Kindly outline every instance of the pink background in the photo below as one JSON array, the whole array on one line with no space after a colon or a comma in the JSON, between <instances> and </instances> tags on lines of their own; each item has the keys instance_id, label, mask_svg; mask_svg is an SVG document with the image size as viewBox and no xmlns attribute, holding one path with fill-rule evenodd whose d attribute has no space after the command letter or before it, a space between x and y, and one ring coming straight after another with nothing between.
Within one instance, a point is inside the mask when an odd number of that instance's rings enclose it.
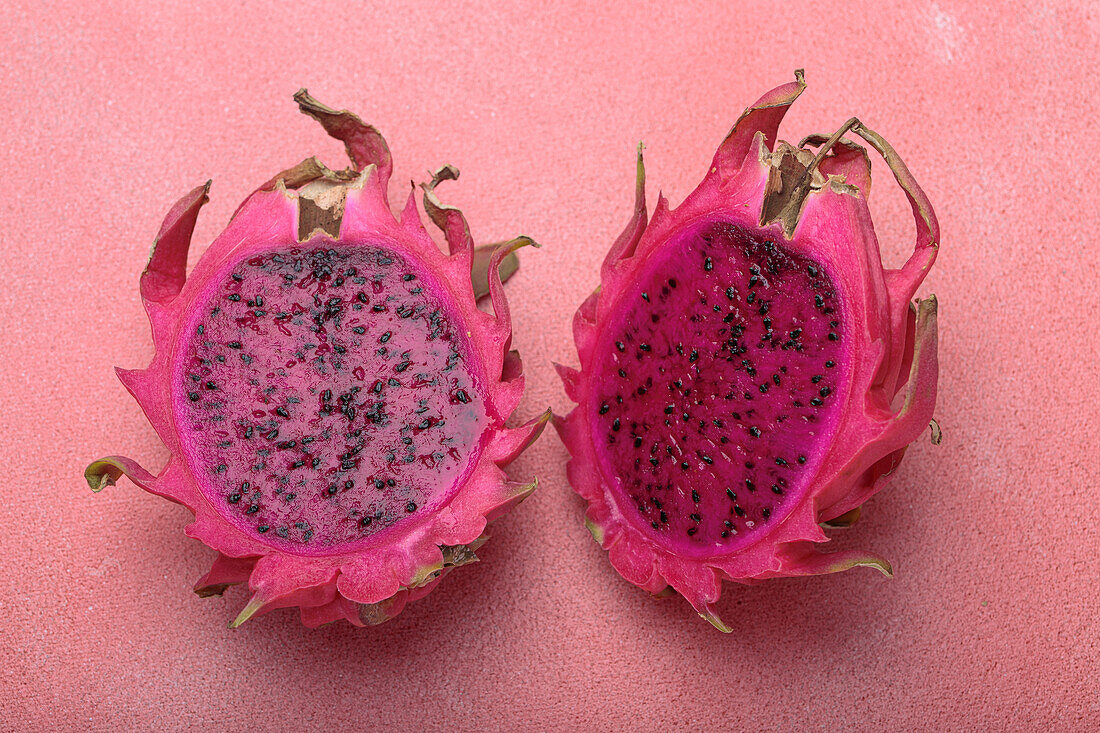
<instances>
[{"instance_id":1,"label":"pink background","mask_svg":"<svg viewBox=\"0 0 1100 733\"><path fill-rule=\"evenodd\" d=\"M0 728L336 730L353 726L427 730L536 727L562 729L1019 729L1096 730L1100 723L1100 517L1096 455L1100 447L1096 155L1098 13L1090 2L1004 4L999 12L943 2L764 4L718 11L718 3L671 2L641 13L560 2L550 11L448 2L366 9L311 2L232 10L238 3L203 1L156 9L120 3L17 3L0 13L0 151L6 182L0 233L5 265L0 292L7 352L1 360L0 438L9 468L0 541ZM210 177L215 183L195 236L197 256L252 187L313 152L342 166L342 149L296 110L289 96L301 85L332 106L352 108L384 131L396 156L395 191L444 162L464 172L441 195L464 209L480 242L526 233L540 241L509 288L530 387L519 414L569 407L549 361L576 363L568 326L573 309L597 282L597 264L630 213L634 144L646 141L651 203L660 187L676 204L695 186L728 126L759 95L803 66L810 88L788 116L783 138L830 131L854 113L894 143L935 203L944 230L941 257L926 285L941 301L941 447L918 441L890 487L865 506L865 519L833 544L877 549L896 563L892 582L869 570L727 590L720 607L734 634L719 635L679 600L657 602L616 575L581 523L582 509L564 481L565 449L550 432L512 469L517 478L539 474L541 491L495 525L481 563L452 574L435 593L383 628L306 630L285 610L229 632L225 626L246 600L241 588L205 601L189 592L213 554L181 533L189 513L127 483L93 497L80 475L88 460L118 451L157 471L166 453L111 368L144 366L152 352L136 281L162 216L176 197ZM912 243L912 222L900 193L878 160L872 204L887 263L899 263Z\"/></svg>"}]
</instances>

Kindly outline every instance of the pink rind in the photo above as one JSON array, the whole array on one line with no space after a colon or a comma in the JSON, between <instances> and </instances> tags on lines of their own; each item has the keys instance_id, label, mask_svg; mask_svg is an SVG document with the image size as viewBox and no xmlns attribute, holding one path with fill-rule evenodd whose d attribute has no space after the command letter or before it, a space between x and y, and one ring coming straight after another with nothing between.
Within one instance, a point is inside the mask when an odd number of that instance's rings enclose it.
<instances>
[{"instance_id":1,"label":"pink rind","mask_svg":"<svg viewBox=\"0 0 1100 733\"><path fill-rule=\"evenodd\" d=\"M185 506L196 516L185 532L219 552L210 571L194 587L199 595L221 593L228 585L247 582L253 596L231 627L280 607L300 607L304 624L313 628L342 618L357 626L392 618L410 601L428 594L446 571L441 546L475 546L483 542L486 524L530 494L536 484L510 482L502 469L538 437L549 418L549 412L517 428L504 427L522 396L524 379L519 355L510 350L511 330L508 305L498 269L502 260L517 249L534 243L525 236L499 246L490 259L488 287L493 313L477 309L471 277L473 242L460 211L441 204L433 191L441 176L425 188L425 208L444 231L451 252L443 254L425 230L412 195L398 220L389 209L385 188L392 169L388 148L378 132L349 113L333 111L301 91L295 97L303 111L319 120L330 134L344 141L356 170L339 174L348 182L339 241L367 241L396 249L434 275L475 353L483 357L481 381L490 423L483 436L480 457L444 508L403 522L387 530L385 543L322 556L294 555L274 548L232 526L206 500L184 462L172 413L171 374L178 334L204 281L229 261L278 243L298 241L298 195L279 180L254 192L239 208L227 228L209 247L188 279L185 275L186 258L198 211L207 198L208 183L189 192L169 211L140 284L153 331L155 355L145 370L118 370L119 377L143 409L171 454L166 468L156 477L128 458L110 457L92 463L85 473L90 486L96 492L125 475L139 487ZM312 240L334 241L315 232Z\"/></svg>"},{"instance_id":2,"label":"pink rind","mask_svg":"<svg viewBox=\"0 0 1100 733\"><path fill-rule=\"evenodd\" d=\"M566 476L575 490L588 504L584 521L619 573L628 581L658 596L672 589L685 597L701 616L723 631L731 631L714 610L724 581L752 584L770 578L837 572L856 566L873 566L889 576L891 569L885 560L865 551L825 553L816 548L829 540L820 524L851 512L882 487L911 442L918 438L932 417L936 394L936 298L930 297L911 307L911 299L938 252L938 226L926 197L890 146L857 122L853 130L880 151L911 202L918 227L914 253L900 270L887 270L882 265L865 198L870 190L869 166L864 148L841 138L821 159L822 184L810 191L790 238L778 222L764 227L760 222L772 154L780 146L776 135L785 112L806 87L800 71L793 82L773 89L745 112L720 147L704 180L675 211L661 196L649 222L645 220L644 170L639 149L635 212L601 268L601 285L578 309L572 326L581 369L554 364L569 396L578 405L565 417L554 416L553 423L570 453ZM618 294L650 254L685 226L711 217L731 221L826 263L853 312L851 322L866 326L854 339L850 384L835 440L803 500L786 517L761 533L755 542L727 555L686 559L659 546L628 522L602 474L585 416L595 344L602 327L616 311ZM810 136L808 144L822 145L826 136Z\"/></svg>"}]
</instances>

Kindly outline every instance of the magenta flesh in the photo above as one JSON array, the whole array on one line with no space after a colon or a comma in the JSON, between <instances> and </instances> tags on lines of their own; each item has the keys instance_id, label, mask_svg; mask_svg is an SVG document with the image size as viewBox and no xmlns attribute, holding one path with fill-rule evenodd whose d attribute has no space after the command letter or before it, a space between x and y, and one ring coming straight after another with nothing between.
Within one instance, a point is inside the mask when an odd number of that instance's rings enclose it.
<instances>
[{"instance_id":1,"label":"magenta flesh","mask_svg":"<svg viewBox=\"0 0 1100 733\"><path fill-rule=\"evenodd\" d=\"M724 552L749 544L768 523L782 521L786 508L798 502L821 454L814 445L831 440L835 425L837 384L844 384L842 309L831 281L819 263L789 253L777 242L756 239L735 224L710 224L673 240L623 295L623 305L596 357L600 398L592 402L593 433L603 436L601 469L613 477L626 513L658 543L694 555Z\"/></svg>"},{"instance_id":2,"label":"magenta flesh","mask_svg":"<svg viewBox=\"0 0 1100 733\"><path fill-rule=\"evenodd\" d=\"M476 380L468 373L467 344L453 331L447 310L423 274L389 249L340 247L329 249L291 248L238 261L208 292L205 307L197 309L176 385L193 470L210 502L236 525L289 549L316 552L358 541L445 500L476 448L485 414Z\"/></svg>"}]
</instances>

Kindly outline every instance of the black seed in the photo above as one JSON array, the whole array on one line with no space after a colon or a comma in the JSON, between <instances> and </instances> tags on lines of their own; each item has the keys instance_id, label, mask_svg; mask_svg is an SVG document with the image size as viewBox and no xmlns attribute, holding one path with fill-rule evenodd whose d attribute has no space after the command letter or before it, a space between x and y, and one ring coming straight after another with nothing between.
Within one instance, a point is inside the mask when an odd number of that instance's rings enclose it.
<instances>
[{"instance_id":1,"label":"black seed","mask_svg":"<svg viewBox=\"0 0 1100 733\"><path fill-rule=\"evenodd\" d=\"M338 490L338 485L334 483L327 486L327 491L329 495L335 495Z\"/></svg>"},{"instance_id":2,"label":"black seed","mask_svg":"<svg viewBox=\"0 0 1100 733\"><path fill-rule=\"evenodd\" d=\"M259 506L256 504L251 504L245 512L250 515L255 513L259 511Z\"/></svg>"},{"instance_id":3,"label":"black seed","mask_svg":"<svg viewBox=\"0 0 1100 733\"><path fill-rule=\"evenodd\" d=\"M188 394L189 399L194 402L194 401L198 401L201 397L199 393L195 392L192 392Z\"/></svg>"},{"instance_id":4,"label":"black seed","mask_svg":"<svg viewBox=\"0 0 1100 733\"><path fill-rule=\"evenodd\" d=\"M692 499L694 503L699 503L700 501L700 497L697 491L698 490L692 489Z\"/></svg>"},{"instance_id":5,"label":"black seed","mask_svg":"<svg viewBox=\"0 0 1100 733\"><path fill-rule=\"evenodd\" d=\"M780 457L776 457L775 460L775 464L779 466L786 466L789 464L788 463L784 458Z\"/></svg>"},{"instance_id":6,"label":"black seed","mask_svg":"<svg viewBox=\"0 0 1100 733\"><path fill-rule=\"evenodd\" d=\"M831 391L829 387L824 387L819 390L819 392L820 396L824 398L828 396L829 395Z\"/></svg>"},{"instance_id":7,"label":"black seed","mask_svg":"<svg viewBox=\"0 0 1100 733\"><path fill-rule=\"evenodd\" d=\"M675 278L671 278L668 280L668 284L670 288L676 288L678 284L676 279Z\"/></svg>"},{"instance_id":8,"label":"black seed","mask_svg":"<svg viewBox=\"0 0 1100 733\"><path fill-rule=\"evenodd\" d=\"M601 415L606 414L609 410L611 406L607 403L603 403L599 409L599 414Z\"/></svg>"},{"instance_id":9,"label":"black seed","mask_svg":"<svg viewBox=\"0 0 1100 733\"><path fill-rule=\"evenodd\" d=\"M767 393L769 388L769 383L765 382L759 385L759 391L762 393Z\"/></svg>"},{"instance_id":10,"label":"black seed","mask_svg":"<svg viewBox=\"0 0 1100 733\"><path fill-rule=\"evenodd\" d=\"M802 333L802 329L798 328L790 332L791 339L795 339L799 338Z\"/></svg>"},{"instance_id":11,"label":"black seed","mask_svg":"<svg viewBox=\"0 0 1100 733\"><path fill-rule=\"evenodd\" d=\"M237 273L233 273L232 272L231 277L235 282L240 282L243 280L243 276Z\"/></svg>"},{"instance_id":12,"label":"black seed","mask_svg":"<svg viewBox=\"0 0 1100 733\"><path fill-rule=\"evenodd\" d=\"M693 349L692 350L689 356L689 363L693 363L698 360L699 356L697 350Z\"/></svg>"},{"instance_id":13,"label":"black seed","mask_svg":"<svg viewBox=\"0 0 1100 733\"><path fill-rule=\"evenodd\" d=\"M810 400L810 405L817 407L822 405L823 401L819 398L814 398Z\"/></svg>"},{"instance_id":14,"label":"black seed","mask_svg":"<svg viewBox=\"0 0 1100 733\"><path fill-rule=\"evenodd\" d=\"M709 456L703 453L702 458L702 459L705 463L709 465L713 465L713 459Z\"/></svg>"},{"instance_id":15,"label":"black seed","mask_svg":"<svg viewBox=\"0 0 1100 733\"><path fill-rule=\"evenodd\" d=\"M759 428L755 426L750 426L747 431L754 437L758 437L762 434Z\"/></svg>"},{"instance_id":16,"label":"black seed","mask_svg":"<svg viewBox=\"0 0 1100 733\"><path fill-rule=\"evenodd\" d=\"M663 523L667 524L668 522L668 517L667 512L661 510L660 515L660 522Z\"/></svg>"},{"instance_id":17,"label":"black seed","mask_svg":"<svg viewBox=\"0 0 1100 733\"><path fill-rule=\"evenodd\" d=\"M771 487L772 492L776 494L777 495L781 495L783 494L783 490L776 484L772 484Z\"/></svg>"},{"instance_id":18,"label":"black seed","mask_svg":"<svg viewBox=\"0 0 1100 733\"><path fill-rule=\"evenodd\" d=\"M407 513L412 513L418 508L415 502L410 501L406 505L405 509Z\"/></svg>"},{"instance_id":19,"label":"black seed","mask_svg":"<svg viewBox=\"0 0 1100 733\"><path fill-rule=\"evenodd\" d=\"M237 504L241 500L242 496L240 493L234 493L229 495L228 499L229 503L233 504Z\"/></svg>"},{"instance_id":20,"label":"black seed","mask_svg":"<svg viewBox=\"0 0 1100 733\"><path fill-rule=\"evenodd\" d=\"M260 525L257 527L257 531L262 534L267 532L271 528L267 525Z\"/></svg>"},{"instance_id":21,"label":"black seed","mask_svg":"<svg viewBox=\"0 0 1100 733\"><path fill-rule=\"evenodd\" d=\"M640 343L638 349L644 352L649 352L653 349L652 348L649 344L645 343Z\"/></svg>"},{"instance_id":22,"label":"black seed","mask_svg":"<svg viewBox=\"0 0 1100 733\"><path fill-rule=\"evenodd\" d=\"M372 517L368 516L364 516L360 521L361 526L365 527L369 526L372 522Z\"/></svg>"},{"instance_id":23,"label":"black seed","mask_svg":"<svg viewBox=\"0 0 1100 733\"><path fill-rule=\"evenodd\" d=\"M238 349L242 348L241 342L237 341L232 341L227 343L227 347L234 349Z\"/></svg>"},{"instance_id":24,"label":"black seed","mask_svg":"<svg viewBox=\"0 0 1100 733\"><path fill-rule=\"evenodd\" d=\"M704 271L711 271L713 268L713 263L711 257L706 257L704 261Z\"/></svg>"},{"instance_id":25,"label":"black seed","mask_svg":"<svg viewBox=\"0 0 1100 733\"><path fill-rule=\"evenodd\" d=\"M825 362L825 366L828 368L834 368L836 364L833 360L829 360Z\"/></svg>"},{"instance_id":26,"label":"black seed","mask_svg":"<svg viewBox=\"0 0 1100 733\"><path fill-rule=\"evenodd\" d=\"M615 418L612 423L612 430L616 432L620 430L621 423L619 418Z\"/></svg>"},{"instance_id":27,"label":"black seed","mask_svg":"<svg viewBox=\"0 0 1100 733\"><path fill-rule=\"evenodd\" d=\"M815 294L814 298L815 302L815 306L820 307L824 306L824 301L823 297L819 294Z\"/></svg>"},{"instance_id":28,"label":"black seed","mask_svg":"<svg viewBox=\"0 0 1100 733\"><path fill-rule=\"evenodd\" d=\"M762 508L762 515L764 519L766 519L770 517L771 511L769 507L766 507Z\"/></svg>"},{"instance_id":29,"label":"black seed","mask_svg":"<svg viewBox=\"0 0 1100 733\"><path fill-rule=\"evenodd\" d=\"M828 339L832 341L837 341L839 338L838 334L834 332L830 332L828 335Z\"/></svg>"},{"instance_id":30,"label":"black seed","mask_svg":"<svg viewBox=\"0 0 1100 733\"><path fill-rule=\"evenodd\" d=\"M734 504L734 510L738 517L745 517L745 511L740 505Z\"/></svg>"},{"instance_id":31,"label":"black seed","mask_svg":"<svg viewBox=\"0 0 1100 733\"><path fill-rule=\"evenodd\" d=\"M810 264L807 269L808 273L811 277L817 277L818 273L817 268Z\"/></svg>"},{"instance_id":32,"label":"black seed","mask_svg":"<svg viewBox=\"0 0 1100 733\"><path fill-rule=\"evenodd\" d=\"M749 479L745 479L745 483L747 490L751 492L755 492L756 488L754 483Z\"/></svg>"},{"instance_id":33,"label":"black seed","mask_svg":"<svg viewBox=\"0 0 1100 733\"><path fill-rule=\"evenodd\" d=\"M736 294L736 290L731 286L726 289L725 293L728 299L733 300Z\"/></svg>"},{"instance_id":34,"label":"black seed","mask_svg":"<svg viewBox=\"0 0 1100 733\"><path fill-rule=\"evenodd\" d=\"M650 297L649 299L648 293L643 291L641 294L641 296L646 302L650 302Z\"/></svg>"},{"instance_id":35,"label":"black seed","mask_svg":"<svg viewBox=\"0 0 1100 733\"><path fill-rule=\"evenodd\" d=\"M670 414L674 411L675 407L674 405L669 405L664 408L664 413L666 414Z\"/></svg>"},{"instance_id":36,"label":"black seed","mask_svg":"<svg viewBox=\"0 0 1100 733\"><path fill-rule=\"evenodd\" d=\"M821 375L814 375L811 379L812 383L816 384L820 382L823 378L823 376Z\"/></svg>"},{"instance_id":37,"label":"black seed","mask_svg":"<svg viewBox=\"0 0 1100 733\"><path fill-rule=\"evenodd\" d=\"M621 352L625 350L625 344L621 341L616 341L615 344L616 348Z\"/></svg>"},{"instance_id":38,"label":"black seed","mask_svg":"<svg viewBox=\"0 0 1100 733\"><path fill-rule=\"evenodd\" d=\"M805 464L807 460L807 457L803 455L799 455L796 461L800 464Z\"/></svg>"},{"instance_id":39,"label":"black seed","mask_svg":"<svg viewBox=\"0 0 1100 733\"><path fill-rule=\"evenodd\" d=\"M726 492L730 500L735 501L737 497L735 493L732 489L728 488L727 488Z\"/></svg>"},{"instance_id":40,"label":"black seed","mask_svg":"<svg viewBox=\"0 0 1100 733\"><path fill-rule=\"evenodd\" d=\"M274 410L276 414L282 417L287 418L289 417L289 413L284 407L278 407Z\"/></svg>"}]
</instances>

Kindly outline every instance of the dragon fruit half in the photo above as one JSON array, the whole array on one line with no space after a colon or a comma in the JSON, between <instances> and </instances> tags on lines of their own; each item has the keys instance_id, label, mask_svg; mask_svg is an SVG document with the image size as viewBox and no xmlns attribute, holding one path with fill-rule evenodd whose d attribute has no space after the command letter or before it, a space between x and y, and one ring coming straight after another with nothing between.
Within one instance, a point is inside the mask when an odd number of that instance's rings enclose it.
<instances>
[{"instance_id":1,"label":"dragon fruit half","mask_svg":"<svg viewBox=\"0 0 1100 733\"><path fill-rule=\"evenodd\" d=\"M805 86L801 71L794 82L773 89L748 109L722 143L702 183L675 211L662 196L647 222L642 159L639 148L634 215L602 264L600 288L580 306L573 323L581 370L558 366L568 396L578 404L567 417L553 421L571 455L567 477L588 504L586 523L621 576L654 594L680 593L716 628L729 631L714 609L724 579L750 584L767 578L836 572L864 564L892 574L887 561L861 551L820 553L815 545L828 539L821 526L846 526L857 519L860 507L896 468L906 448L933 419L937 366L936 299L912 300L937 255L939 231L930 203L895 152L883 139L853 118L832 136L811 135L796 147L775 139L781 119ZM884 270L867 205L871 176L866 150L841 136L857 133L882 155L912 204L917 226L916 250L900 270Z\"/></svg>"},{"instance_id":2,"label":"dragon fruit half","mask_svg":"<svg viewBox=\"0 0 1100 733\"><path fill-rule=\"evenodd\" d=\"M313 157L275 177L248 198L186 279L186 254L199 209L207 200L208 183L181 198L164 221L139 287L155 336L155 356L147 370L117 370L172 455L163 471L155 476L126 458L108 457L90 465L85 476L96 491L125 475L146 490L184 505L196 515L186 532L219 552L211 570L194 588L200 596L221 593L230 584L247 582L254 595L232 626L275 608L297 606L307 627L344 619L356 625L381 623L430 591L450 568L474 561L488 522L529 494L536 484L509 482L502 469L539 435L550 413L515 429L504 427L524 391L521 361L510 348L511 325L499 271L515 271L515 250L531 241L523 237L495 248L474 248L463 214L439 201L434 189L440 181L457 177L457 170L445 166L424 189L424 210L444 234L450 254L443 254L422 225L413 191L399 219L391 213L386 194L393 163L383 136L353 114L324 107L302 90L294 97L302 109L345 145L353 167L331 171ZM490 297L493 315L476 308L477 296Z\"/></svg>"}]
</instances>

